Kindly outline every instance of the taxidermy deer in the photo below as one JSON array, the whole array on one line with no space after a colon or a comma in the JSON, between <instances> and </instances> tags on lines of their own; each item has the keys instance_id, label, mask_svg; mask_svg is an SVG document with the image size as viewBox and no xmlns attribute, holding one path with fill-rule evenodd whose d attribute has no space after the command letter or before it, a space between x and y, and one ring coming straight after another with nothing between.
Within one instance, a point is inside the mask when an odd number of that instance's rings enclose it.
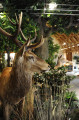
<instances>
[{"instance_id":1,"label":"taxidermy deer","mask_svg":"<svg viewBox=\"0 0 79 120\"><path fill-rule=\"evenodd\" d=\"M35 49L41 46L43 43L44 42L42 38L38 43L32 44L30 46L30 41L28 40L26 41L26 39L21 29L22 17L22 11L19 15L19 20L18 20L16 15L16 24L11 21L11 19L9 19L10 22L17 27L17 28L14 35L11 34L7 32L0 27L0 33L1 33L6 36L10 39L12 39L16 44L17 45L20 47L21 47L17 53L14 60L13 66L12 68L10 67L5 68L2 73L0 77L0 98L3 105L3 110L4 120L9 120L10 116L10 106L15 105L21 103L22 103L22 102L24 98L27 94L32 85L32 77L34 73L35 72L39 72L49 70L49 65L44 61L35 55L31 50ZM17 37L19 33L23 36L22 37L26 42L22 46L22 44L18 39L17 41ZM35 38L32 40L36 39L36 32L35 34ZM22 110L21 107L20 109Z\"/></svg>"},{"instance_id":2,"label":"taxidermy deer","mask_svg":"<svg viewBox=\"0 0 79 120\"><path fill-rule=\"evenodd\" d=\"M57 65L53 68L57 69L57 68L62 66L64 61L64 57L63 59L61 54L59 57L58 55Z\"/></svg>"}]
</instances>

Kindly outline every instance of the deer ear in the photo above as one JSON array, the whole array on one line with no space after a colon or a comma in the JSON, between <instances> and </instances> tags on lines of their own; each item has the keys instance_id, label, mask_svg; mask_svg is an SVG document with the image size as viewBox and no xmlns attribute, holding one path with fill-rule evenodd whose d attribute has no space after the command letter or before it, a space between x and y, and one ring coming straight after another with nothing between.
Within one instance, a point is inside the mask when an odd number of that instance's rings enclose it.
<instances>
[{"instance_id":1,"label":"deer ear","mask_svg":"<svg viewBox=\"0 0 79 120\"><path fill-rule=\"evenodd\" d=\"M60 59L62 56L63 55L60 55Z\"/></svg>"}]
</instances>

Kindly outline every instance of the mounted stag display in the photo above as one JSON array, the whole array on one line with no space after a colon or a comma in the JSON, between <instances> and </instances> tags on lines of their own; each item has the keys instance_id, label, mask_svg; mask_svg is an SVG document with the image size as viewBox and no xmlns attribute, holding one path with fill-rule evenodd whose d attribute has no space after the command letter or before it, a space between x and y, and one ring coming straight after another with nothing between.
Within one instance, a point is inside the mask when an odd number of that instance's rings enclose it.
<instances>
[{"instance_id":1,"label":"mounted stag display","mask_svg":"<svg viewBox=\"0 0 79 120\"><path fill-rule=\"evenodd\" d=\"M61 55L59 57L58 55L57 65L53 68L56 69L60 67L64 65L62 64L66 62L65 58Z\"/></svg>"},{"instance_id":2,"label":"mounted stag display","mask_svg":"<svg viewBox=\"0 0 79 120\"><path fill-rule=\"evenodd\" d=\"M16 24L11 21L11 19L8 20L12 23L12 24L16 26L16 30L14 35L11 34L7 32L0 27L0 33L1 33L6 36L10 39L14 41L19 47L21 47L17 53L14 60L13 65L12 67L8 67L4 69L0 77L0 99L2 103L3 107L3 110L4 120L9 120L10 116L10 106L18 104L22 102L24 98L27 94L28 93L30 88L32 85L32 77L34 73L35 72L39 72L49 70L49 65L44 61L35 55L31 50L35 49L39 47L44 43L43 38L38 42L34 44L30 44L30 40L29 39L24 43L26 44L22 44L17 38L18 35L21 34L23 39L26 40L26 39L21 29L22 17L22 11L19 15L19 20L18 20L16 15ZM35 38L32 40L36 39L36 31L35 34Z\"/></svg>"}]
</instances>

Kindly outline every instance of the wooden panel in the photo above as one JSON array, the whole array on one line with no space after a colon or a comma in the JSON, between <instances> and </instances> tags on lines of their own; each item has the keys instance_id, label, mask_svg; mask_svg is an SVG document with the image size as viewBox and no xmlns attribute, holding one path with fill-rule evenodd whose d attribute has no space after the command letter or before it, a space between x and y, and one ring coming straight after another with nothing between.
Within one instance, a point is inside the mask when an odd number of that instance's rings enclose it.
<instances>
[{"instance_id":1,"label":"wooden panel","mask_svg":"<svg viewBox=\"0 0 79 120\"><path fill-rule=\"evenodd\" d=\"M55 37L59 42L61 46L62 49L63 47L63 51L70 51L68 52L73 51L71 52L75 51L73 52L79 51L79 48L77 44L79 44L79 32L75 34L76 33L72 33L69 35L67 35L64 33L61 34L57 32L56 34L52 35L52 37ZM63 44L66 43L65 45Z\"/></svg>"},{"instance_id":2,"label":"wooden panel","mask_svg":"<svg viewBox=\"0 0 79 120\"><path fill-rule=\"evenodd\" d=\"M67 54L66 52L66 59L70 61L72 61L72 52L68 52Z\"/></svg>"}]
</instances>

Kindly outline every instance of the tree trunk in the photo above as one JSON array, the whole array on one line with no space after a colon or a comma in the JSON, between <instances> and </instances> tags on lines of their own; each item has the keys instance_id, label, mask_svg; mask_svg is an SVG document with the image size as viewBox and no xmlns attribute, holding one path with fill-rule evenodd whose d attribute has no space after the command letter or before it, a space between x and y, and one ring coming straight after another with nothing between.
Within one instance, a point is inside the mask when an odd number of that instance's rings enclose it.
<instances>
[{"instance_id":1,"label":"tree trunk","mask_svg":"<svg viewBox=\"0 0 79 120\"><path fill-rule=\"evenodd\" d=\"M44 40L44 44L39 48L36 50L36 53L39 56L43 59L45 60L48 59L49 56L49 50L48 50L48 39L50 36L52 32L52 29L50 28L51 29L47 28L46 23L48 21L44 20L44 18L41 17L40 15L38 19L38 25L40 30L39 32L39 38L38 38L38 41L41 38L42 35ZM48 30L47 29L48 29ZM47 31L46 30L47 30Z\"/></svg>"},{"instance_id":2,"label":"tree trunk","mask_svg":"<svg viewBox=\"0 0 79 120\"><path fill-rule=\"evenodd\" d=\"M36 54L41 57L41 58L45 60L48 59L49 55L48 48L48 38L42 38L44 39L44 43L41 47L36 50Z\"/></svg>"}]
</instances>

